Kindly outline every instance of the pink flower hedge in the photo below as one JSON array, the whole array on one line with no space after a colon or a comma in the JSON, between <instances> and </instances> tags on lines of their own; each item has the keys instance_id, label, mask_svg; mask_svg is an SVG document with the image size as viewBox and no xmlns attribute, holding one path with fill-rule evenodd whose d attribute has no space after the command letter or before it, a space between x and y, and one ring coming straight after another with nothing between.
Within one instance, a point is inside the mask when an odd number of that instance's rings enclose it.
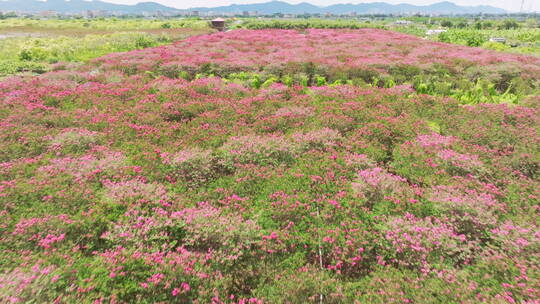
<instances>
[{"instance_id":1,"label":"pink flower hedge","mask_svg":"<svg viewBox=\"0 0 540 304\"><path fill-rule=\"evenodd\" d=\"M527 71L539 73L540 59L534 57L499 53L482 49L439 43L400 33L376 29L342 30L309 29L305 31L287 30L269 30L239 30L208 35L194 36L169 46L134 51L126 53L118 53L105 56L95 61L105 67L134 67L138 70L151 70L154 65L198 67L205 64L214 64L238 67L254 68L286 64L290 62L311 62L331 67L363 67L376 65L401 64L425 66L437 63L457 67L459 61L482 65L496 65L502 62L517 64Z\"/></svg>"},{"instance_id":2,"label":"pink flower hedge","mask_svg":"<svg viewBox=\"0 0 540 304\"><path fill-rule=\"evenodd\" d=\"M484 104L464 106L452 98L418 94L409 84L384 88L358 83L306 86L297 82L265 83L239 71L302 69L289 77L308 77L306 70L335 67L337 72L359 67L384 68L399 62L423 69L441 64L457 75L472 66L490 70L505 64L520 64L525 82L539 72L539 59L430 42L401 34L378 30L311 30L303 31L259 31L236 31L193 37L170 46L105 56L76 70L56 71L36 77L13 77L0 81L0 299L1 303L303 303L318 302L333 303L535 303L540 296L539 242L540 158L540 109L537 98L531 97L518 104ZM179 71L216 73L218 65L234 67L226 77L179 77Z\"/></svg>"}]
</instances>

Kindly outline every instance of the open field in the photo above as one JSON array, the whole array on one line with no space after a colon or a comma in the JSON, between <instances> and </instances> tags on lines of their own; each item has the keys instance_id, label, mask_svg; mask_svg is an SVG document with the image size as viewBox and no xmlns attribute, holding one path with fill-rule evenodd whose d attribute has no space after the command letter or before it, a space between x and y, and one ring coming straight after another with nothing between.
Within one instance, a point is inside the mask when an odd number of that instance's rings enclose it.
<instances>
[{"instance_id":1,"label":"open field","mask_svg":"<svg viewBox=\"0 0 540 304\"><path fill-rule=\"evenodd\" d=\"M185 18L145 19L140 18L52 19L9 18L0 21L0 77L19 73L38 74L50 70L52 64L59 62L74 62L78 63L110 53L157 46L170 43L192 35L197 35L211 32L207 20ZM369 28L393 30L422 37L430 40L479 47L499 51L540 56L540 31L537 20L533 19L518 23L514 21L502 20L488 20L478 21L463 19L436 18L430 19L411 16L409 25L397 25L398 18L375 18L373 20L339 19L254 19L246 18L228 21L231 29L295 29L300 30L308 28L356 29ZM443 28L449 32L439 35L426 35L426 31ZM493 37L505 38L507 43L493 43L488 40Z\"/></svg>"},{"instance_id":2,"label":"open field","mask_svg":"<svg viewBox=\"0 0 540 304\"><path fill-rule=\"evenodd\" d=\"M538 19L530 19L519 23L511 19L505 20L496 20L472 18L442 18L410 17L404 18L364 18L366 20L344 19L329 20L325 19L247 19L236 25L235 28L258 29L301 29L310 28L333 29L347 28L351 29L374 28L392 30L423 37L430 40L479 47L494 50L540 56L540 24ZM427 35L429 30L443 30L448 32L441 35ZM488 41L493 37L506 39L507 43L495 43ZM410 24L395 24L400 21L410 22Z\"/></svg>"},{"instance_id":3,"label":"open field","mask_svg":"<svg viewBox=\"0 0 540 304\"><path fill-rule=\"evenodd\" d=\"M192 36L169 44L94 57L75 58L80 64L55 63L53 70L37 76L12 76L0 81L0 295L0 302L23 303L534 303L540 298L540 132L540 57L508 53L436 42L382 29L241 30Z\"/></svg>"},{"instance_id":4,"label":"open field","mask_svg":"<svg viewBox=\"0 0 540 304\"><path fill-rule=\"evenodd\" d=\"M55 20L7 19L0 21L0 77L23 72L32 73L42 73L51 69L51 63L64 62L81 63L100 56L114 52L122 52L165 44L185 38L191 35L197 35L212 32L206 21L192 20L179 20L111 19L97 19L93 20L79 19Z\"/></svg>"}]
</instances>

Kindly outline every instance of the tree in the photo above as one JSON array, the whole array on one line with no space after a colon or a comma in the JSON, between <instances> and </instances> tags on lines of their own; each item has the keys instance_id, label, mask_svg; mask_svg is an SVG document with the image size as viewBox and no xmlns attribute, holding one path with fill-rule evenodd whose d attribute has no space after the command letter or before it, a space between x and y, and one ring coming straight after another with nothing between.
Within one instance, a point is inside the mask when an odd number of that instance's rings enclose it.
<instances>
[{"instance_id":1,"label":"tree","mask_svg":"<svg viewBox=\"0 0 540 304\"><path fill-rule=\"evenodd\" d=\"M453 23L449 20L445 20L441 22L441 26L444 27L450 28L453 27Z\"/></svg>"},{"instance_id":2,"label":"tree","mask_svg":"<svg viewBox=\"0 0 540 304\"><path fill-rule=\"evenodd\" d=\"M499 26L499 28L508 30L512 29L516 29L519 28L519 25L515 20L511 19L507 19L509 20L505 20L501 26Z\"/></svg>"},{"instance_id":3,"label":"tree","mask_svg":"<svg viewBox=\"0 0 540 304\"><path fill-rule=\"evenodd\" d=\"M4 19L13 18L17 17L16 13L12 12L4 13L0 12L0 20Z\"/></svg>"},{"instance_id":4,"label":"tree","mask_svg":"<svg viewBox=\"0 0 540 304\"><path fill-rule=\"evenodd\" d=\"M468 27L468 23L463 21L459 22L456 26L458 28L462 29Z\"/></svg>"},{"instance_id":5,"label":"tree","mask_svg":"<svg viewBox=\"0 0 540 304\"><path fill-rule=\"evenodd\" d=\"M489 29L493 27L493 23L490 21L485 21L483 24L483 29Z\"/></svg>"}]
</instances>

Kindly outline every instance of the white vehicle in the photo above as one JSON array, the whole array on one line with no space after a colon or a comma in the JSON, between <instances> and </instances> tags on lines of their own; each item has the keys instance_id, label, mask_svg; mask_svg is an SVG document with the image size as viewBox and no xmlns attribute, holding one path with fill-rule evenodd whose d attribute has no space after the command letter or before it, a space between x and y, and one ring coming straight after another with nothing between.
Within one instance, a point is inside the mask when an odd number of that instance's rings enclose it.
<instances>
[{"instance_id":1,"label":"white vehicle","mask_svg":"<svg viewBox=\"0 0 540 304\"><path fill-rule=\"evenodd\" d=\"M491 42L493 42L504 43L502 44L506 43L506 38L498 37L493 37L488 40Z\"/></svg>"},{"instance_id":2,"label":"white vehicle","mask_svg":"<svg viewBox=\"0 0 540 304\"><path fill-rule=\"evenodd\" d=\"M435 35L437 35L448 31L444 29L436 29L434 30L428 30L426 33L426 35L430 36Z\"/></svg>"}]
</instances>

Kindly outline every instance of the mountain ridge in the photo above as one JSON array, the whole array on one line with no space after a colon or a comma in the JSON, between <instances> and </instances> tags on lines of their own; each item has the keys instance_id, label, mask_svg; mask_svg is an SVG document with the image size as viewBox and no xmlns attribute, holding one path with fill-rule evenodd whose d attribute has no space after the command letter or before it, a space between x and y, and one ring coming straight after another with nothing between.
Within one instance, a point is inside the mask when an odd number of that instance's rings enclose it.
<instances>
[{"instance_id":1,"label":"mountain ridge","mask_svg":"<svg viewBox=\"0 0 540 304\"><path fill-rule=\"evenodd\" d=\"M47 11L55 11L61 13L79 13L85 11L101 11L116 12L126 14L140 14L146 12L186 13L192 11L222 13L241 13L247 11L256 11L260 14L268 15L277 13L290 14L323 14L327 13L338 14L345 14L354 12L358 14L397 14L412 13L435 14L477 14L481 13L494 14L508 13L505 10L491 6L460 6L448 1L445 1L423 6L408 4L391 4L383 2L362 3L358 4L345 3L326 6L318 6L305 2L293 4L282 1L273 1L251 4L233 4L225 6L211 7L196 7L188 9L179 9L167 6L154 2L141 2L133 5L115 4L99 0L90 1L82 0L49 0L45 1L35 0L0 0L0 11L38 12Z\"/></svg>"},{"instance_id":2,"label":"mountain ridge","mask_svg":"<svg viewBox=\"0 0 540 304\"><path fill-rule=\"evenodd\" d=\"M490 6L460 6L448 1L443 1L429 5L421 6L403 3L404 4L391 4L383 2L362 3L358 4L345 3L326 6L318 6L305 2L297 4L292 4L282 1L272 1L263 3L249 4L234 4L226 6L214 7L197 7L189 9L203 12L228 12L257 11L263 14L286 13L295 13L299 14L303 13L320 14L328 13L343 14L354 12L361 14L384 13L430 13L453 14L468 14L485 13L502 14L508 12L503 9Z\"/></svg>"}]
</instances>

